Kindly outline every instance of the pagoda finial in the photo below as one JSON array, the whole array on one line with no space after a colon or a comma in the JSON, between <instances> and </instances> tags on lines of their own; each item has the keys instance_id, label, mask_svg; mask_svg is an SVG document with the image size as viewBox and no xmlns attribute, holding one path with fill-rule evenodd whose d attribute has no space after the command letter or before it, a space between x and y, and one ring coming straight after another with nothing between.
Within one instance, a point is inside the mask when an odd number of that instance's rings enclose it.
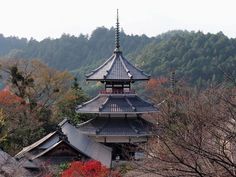
<instances>
[{"instance_id":1,"label":"pagoda finial","mask_svg":"<svg viewBox=\"0 0 236 177\"><path fill-rule=\"evenodd\" d=\"M119 27L119 11L117 8L117 18L116 27L115 42L116 47L115 51L120 51L120 41L119 36L120 38L119 34L120 36Z\"/></svg>"}]
</instances>

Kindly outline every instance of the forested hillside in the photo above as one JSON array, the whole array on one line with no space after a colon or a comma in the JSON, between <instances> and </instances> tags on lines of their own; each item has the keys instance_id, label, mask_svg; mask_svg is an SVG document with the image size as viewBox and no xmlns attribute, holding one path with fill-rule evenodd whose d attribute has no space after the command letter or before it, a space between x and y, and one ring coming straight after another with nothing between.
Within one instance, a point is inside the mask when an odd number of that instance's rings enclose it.
<instances>
[{"instance_id":1,"label":"forested hillside","mask_svg":"<svg viewBox=\"0 0 236 177\"><path fill-rule=\"evenodd\" d=\"M108 29L101 27L93 31L94 32L89 36L80 34L78 37L64 34L58 39L52 39L48 38L43 40L39 42L33 39L30 40L25 48L21 50L18 50L18 53L13 53L13 55L8 55L8 57L19 58L27 58L25 59L37 58L41 59L50 66L62 70L66 69L69 70L74 70L85 66L89 66L96 67L96 64L101 60L107 57L109 57L114 49L115 41L115 32L114 28ZM149 38L145 35L141 36L131 36L127 35L122 31L120 37L121 35L122 46L125 53L133 53L141 49L146 45L154 40L154 38Z\"/></svg>"},{"instance_id":2,"label":"forested hillside","mask_svg":"<svg viewBox=\"0 0 236 177\"><path fill-rule=\"evenodd\" d=\"M236 73L236 39L230 39L222 33L212 34L204 34L201 32L186 32L173 32L167 33L160 37L160 39L148 45L139 53L134 56L135 61L142 69L155 76L166 75L172 71L170 70L176 70L176 74L180 77L186 81L196 84L199 86L209 84L213 82L219 82L223 80L226 74L232 75L235 79Z\"/></svg>"},{"instance_id":3,"label":"forested hillside","mask_svg":"<svg viewBox=\"0 0 236 177\"><path fill-rule=\"evenodd\" d=\"M12 52L16 52L17 50L25 48L27 45L27 40L26 38L22 38L20 39L16 37L4 37L1 33L0 35L0 56L4 56L5 55L10 54L10 50Z\"/></svg>"},{"instance_id":4,"label":"forested hillside","mask_svg":"<svg viewBox=\"0 0 236 177\"><path fill-rule=\"evenodd\" d=\"M220 32L216 34L204 34L201 32L175 31L171 31L158 36L154 38L150 38L144 35L140 36L134 35L127 35L121 31L121 47L126 57L148 73L155 77L162 76L167 76L174 68L178 77L199 86L221 81L225 78L223 72L236 76L236 39L231 39ZM109 57L114 49L114 28L108 29L104 27L97 28L90 36L80 34L78 37L64 34L59 39L52 39L48 38L41 41L13 38L4 38L1 34L0 39L0 55L9 58L18 58L31 59L36 58L40 59L51 67L62 70L65 69L79 74L79 79L83 78L84 74L95 68Z\"/></svg>"}]
</instances>

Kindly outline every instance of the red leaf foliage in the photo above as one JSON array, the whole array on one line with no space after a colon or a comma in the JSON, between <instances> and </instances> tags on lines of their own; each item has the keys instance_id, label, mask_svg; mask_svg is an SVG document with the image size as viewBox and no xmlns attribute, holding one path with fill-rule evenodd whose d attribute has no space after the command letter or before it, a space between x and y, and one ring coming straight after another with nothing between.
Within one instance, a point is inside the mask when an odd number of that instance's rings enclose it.
<instances>
[{"instance_id":1,"label":"red leaf foliage","mask_svg":"<svg viewBox=\"0 0 236 177\"><path fill-rule=\"evenodd\" d=\"M9 106L9 105L18 104L22 103L23 99L19 97L14 94L11 93L8 88L6 88L0 91L0 104L4 105Z\"/></svg>"},{"instance_id":2,"label":"red leaf foliage","mask_svg":"<svg viewBox=\"0 0 236 177\"><path fill-rule=\"evenodd\" d=\"M62 177L109 177L121 177L118 172L112 171L111 171L100 163L100 162L93 160L89 160L91 161L84 162L76 161L71 163L70 167L64 171L62 173Z\"/></svg>"}]
</instances>

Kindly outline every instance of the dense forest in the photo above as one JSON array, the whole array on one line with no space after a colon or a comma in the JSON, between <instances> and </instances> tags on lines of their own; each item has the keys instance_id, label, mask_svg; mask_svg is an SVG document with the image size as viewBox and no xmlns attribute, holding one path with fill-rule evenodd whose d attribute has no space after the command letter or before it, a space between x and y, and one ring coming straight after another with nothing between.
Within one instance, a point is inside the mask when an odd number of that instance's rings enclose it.
<instances>
[{"instance_id":1,"label":"dense forest","mask_svg":"<svg viewBox=\"0 0 236 177\"><path fill-rule=\"evenodd\" d=\"M163 38L152 43L148 45L139 53L134 57L136 63L138 63L141 68L155 76L166 75L172 71L170 70L176 70L176 74L183 79L188 82L194 83L199 86L203 86L222 81L225 79L225 75L232 75L235 79L236 73L236 39L230 39L221 32L214 34L204 34L201 32L186 32L177 32L168 37L168 33L163 35Z\"/></svg>"},{"instance_id":2,"label":"dense forest","mask_svg":"<svg viewBox=\"0 0 236 177\"><path fill-rule=\"evenodd\" d=\"M214 34L198 32L176 31L168 32L155 37L150 38L144 35L140 36L136 35L128 35L121 31L121 46L125 56L138 66L155 77L163 76L167 77L172 70L175 70L178 77L197 86L204 86L209 84L221 82L223 80L226 73L235 76L236 74L236 39L230 39L221 32ZM83 80L85 73L101 64L107 58L110 56L114 48L114 28L108 29L104 27L100 27L93 31L91 36L81 34L78 37L64 34L58 39L51 39L49 38L39 41L32 39L29 40L12 37L4 38L3 34L0 37L0 54L2 58L33 59L38 58L51 67L61 70L66 70L71 71L79 75L79 80Z\"/></svg>"}]
</instances>

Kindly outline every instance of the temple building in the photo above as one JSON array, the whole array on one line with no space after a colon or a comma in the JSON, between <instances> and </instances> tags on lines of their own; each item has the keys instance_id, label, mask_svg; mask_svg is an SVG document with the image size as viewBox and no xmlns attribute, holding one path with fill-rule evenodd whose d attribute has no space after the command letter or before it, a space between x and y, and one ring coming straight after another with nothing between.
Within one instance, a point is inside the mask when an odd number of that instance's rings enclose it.
<instances>
[{"instance_id":1,"label":"temple building","mask_svg":"<svg viewBox=\"0 0 236 177\"><path fill-rule=\"evenodd\" d=\"M95 117L77 126L72 125L67 119L58 124L58 129L50 133L30 146L24 148L14 157L22 163L24 167L30 169L40 169L40 162L46 162L50 161L53 164L59 164L65 162L70 162L74 160L85 160L92 159L100 161L104 165L108 167L112 167L112 160L127 160L137 158L140 154L139 144L145 143L152 134L152 128L153 124L141 117L145 114L159 111L154 105L139 97L131 87L134 82L141 81L148 81L151 77L130 63L124 56L120 48L118 11L117 13L116 36L115 48L112 56L96 69L86 75L88 81L97 81L103 83L105 88L93 99L76 107L76 113L82 113L93 114Z\"/></svg>"},{"instance_id":2,"label":"temple building","mask_svg":"<svg viewBox=\"0 0 236 177\"><path fill-rule=\"evenodd\" d=\"M100 143L95 142L94 140L85 135L78 132L77 128L71 124L69 122L66 118L60 123L59 123L56 131L50 133L41 139L31 145L24 148L19 153L14 156L22 165L24 167L31 170L36 170L40 169L42 162L50 162L50 164L57 164L79 160L83 161L87 160L92 159L99 161L105 166L110 167L111 165L111 161L112 149Z\"/></svg>"},{"instance_id":3,"label":"temple building","mask_svg":"<svg viewBox=\"0 0 236 177\"><path fill-rule=\"evenodd\" d=\"M95 114L94 118L78 126L78 131L91 137L97 142L103 143L108 146L112 147L113 151L113 159L118 157L126 160L133 157L137 151L137 143L145 143L150 135L151 137L151 130L152 124L142 118L142 114L157 112L157 108L148 102L140 98L131 87L132 83L139 81L148 81L151 77L130 63L124 56L120 48L118 12L117 10L116 37L115 48L112 56L96 69L86 75L86 81L98 81L104 84L105 88L93 99L80 105L76 109L77 113L82 113Z\"/></svg>"}]
</instances>

